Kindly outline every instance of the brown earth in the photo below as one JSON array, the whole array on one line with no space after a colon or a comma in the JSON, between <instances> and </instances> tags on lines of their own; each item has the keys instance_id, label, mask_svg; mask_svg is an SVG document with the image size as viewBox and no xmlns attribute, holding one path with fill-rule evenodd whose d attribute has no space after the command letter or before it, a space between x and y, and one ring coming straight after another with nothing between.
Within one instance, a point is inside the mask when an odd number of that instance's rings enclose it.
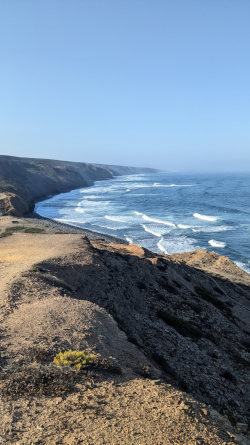
<instances>
[{"instance_id":1,"label":"brown earth","mask_svg":"<svg viewBox=\"0 0 250 445\"><path fill-rule=\"evenodd\" d=\"M10 217L0 217L0 235L11 227L17 229L16 233L0 239L0 263L1 401L2 429L0 443L29 445L34 444L149 444L247 444L249 437L238 433L249 421L249 284L249 276L228 260L213 254L204 255L200 252L171 257L154 254L138 246L110 243L73 233L63 234L65 227L43 221L19 219L13 224ZM52 364L52 358L57 352L69 349L83 349L96 355L98 366L78 372L71 368L59 369ZM25 233L21 228L43 228L45 233ZM206 261L209 266L209 273L205 273ZM237 424L235 429L228 420Z\"/></svg>"}]
</instances>

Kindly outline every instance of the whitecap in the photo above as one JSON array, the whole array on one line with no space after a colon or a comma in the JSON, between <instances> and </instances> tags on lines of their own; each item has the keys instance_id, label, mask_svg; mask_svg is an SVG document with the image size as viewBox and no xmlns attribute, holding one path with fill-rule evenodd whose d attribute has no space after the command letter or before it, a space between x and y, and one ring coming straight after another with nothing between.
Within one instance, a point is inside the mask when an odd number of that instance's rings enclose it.
<instances>
[{"instance_id":1,"label":"whitecap","mask_svg":"<svg viewBox=\"0 0 250 445\"><path fill-rule=\"evenodd\" d=\"M194 213L193 215L194 217L202 220L209 221L214 222L212 221L217 221L218 217L213 216L203 215L198 213Z\"/></svg>"},{"instance_id":2,"label":"whitecap","mask_svg":"<svg viewBox=\"0 0 250 445\"><path fill-rule=\"evenodd\" d=\"M118 228L113 227L99 224L95 223L91 223L92 226L101 227L99 228L104 228L112 230L118 230Z\"/></svg>"},{"instance_id":3,"label":"whitecap","mask_svg":"<svg viewBox=\"0 0 250 445\"><path fill-rule=\"evenodd\" d=\"M129 244L133 244L133 240L130 238L124 235L126 240Z\"/></svg>"},{"instance_id":4,"label":"whitecap","mask_svg":"<svg viewBox=\"0 0 250 445\"><path fill-rule=\"evenodd\" d=\"M164 244L164 240L162 237L157 244L159 250L165 254L168 254L167 250L165 248L163 242Z\"/></svg>"},{"instance_id":5,"label":"whitecap","mask_svg":"<svg viewBox=\"0 0 250 445\"><path fill-rule=\"evenodd\" d=\"M74 220L62 218L53 218L55 221L60 222L67 224L78 223L78 224L82 222L78 220Z\"/></svg>"},{"instance_id":6,"label":"whitecap","mask_svg":"<svg viewBox=\"0 0 250 445\"><path fill-rule=\"evenodd\" d=\"M219 241L217 241L212 239L208 241L208 245L209 244L213 247L219 248L223 248L226 247L226 243Z\"/></svg>"},{"instance_id":7,"label":"whitecap","mask_svg":"<svg viewBox=\"0 0 250 445\"><path fill-rule=\"evenodd\" d=\"M141 216L142 216L142 218L146 221L154 222L154 223L166 225L172 227L176 227L175 224L174 224L170 222L157 219L153 218L150 217L140 212L134 211L134 214Z\"/></svg>"},{"instance_id":8,"label":"whitecap","mask_svg":"<svg viewBox=\"0 0 250 445\"><path fill-rule=\"evenodd\" d=\"M105 218L112 221L119 222L126 222L125 220L120 217L105 215Z\"/></svg>"},{"instance_id":9,"label":"whitecap","mask_svg":"<svg viewBox=\"0 0 250 445\"><path fill-rule=\"evenodd\" d=\"M194 185L192 184L161 184L156 182L154 183L153 183L152 187L166 187L164 188L173 187L190 187Z\"/></svg>"},{"instance_id":10,"label":"whitecap","mask_svg":"<svg viewBox=\"0 0 250 445\"><path fill-rule=\"evenodd\" d=\"M239 261L235 261L235 264L241 269L247 273L250 274L250 268L246 266L247 265Z\"/></svg>"},{"instance_id":11,"label":"whitecap","mask_svg":"<svg viewBox=\"0 0 250 445\"><path fill-rule=\"evenodd\" d=\"M161 238L157 245L160 251L166 253L170 255L176 253L180 253L192 251L196 249L197 248L195 239L186 237L187 236L175 236L173 237L165 238Z\"/></svg>"},{"instance_id":12,"label":"whitecap","mask_svg":"<svg viewBox=\"0 0 250 445\"><path fill-rule=\"evenodd\" d=\"M147 225L141 224L141 228L142 226L143 228L146 232L150 233L155 236L160 237L161 237L162 233L156 230L151 228L151 226Z\"/></svg>"},{"instance_id":13,"label":"whitecap","mask_svg":"<svg viewBox=\"0 0 250 445\"><path fill-rule=\"evenodd\" d=\"M181 229L188 229L192 227L190 225L178 224L177 227Z\"/></svg>"},{"instance_id":14,"label":"whitecap","mask_svg":"<svg viewBox=\"0 0 250 445\"><path fill-rule=\"evenodd\" d=\"M87 210L82 208L83 207L77 206L74 210L75 210L75 212L83 213Z\"/></svg>"},{"instance_id":15,"label":"whitecap","mask_svg":"<svg viewBox=\"0 0 250 445\"><path fill-rule=\"evenodd\" d=\"M219 232L233 230L236 228L232 226L210 226L204 227L200 226L196 226L196 228L192 228L192 231L195 232L205 232L203 233L209 232L207 233L214 232Z\"/></svg>"}]
</instances>

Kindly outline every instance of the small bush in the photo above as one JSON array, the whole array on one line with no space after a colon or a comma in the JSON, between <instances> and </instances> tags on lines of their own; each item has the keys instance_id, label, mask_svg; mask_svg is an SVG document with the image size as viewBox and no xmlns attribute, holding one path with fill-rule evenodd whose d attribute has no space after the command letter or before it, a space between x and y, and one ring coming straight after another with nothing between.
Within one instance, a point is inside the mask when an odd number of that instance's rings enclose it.
<instances>
[{"instance_id":1,"label":"small bush","mask_svg":"<svg viewBox=\"0 0 250 445\"><path fill-rule=\"evenodd\" d=\"M78 369L79 370L83 367L87 367L92 365L95 357L94 355L87 355L84 351L70 350L69 351L61 352L56 355L53 360L53 363L57 365L58 367L65 366L74 367Z\"/></svg>"},{"instance_id":2,"label":"small bush","mask_svg":"<svg viewBox=\"0 0 250 445\"><path fill-rule=\"evenodd\" d=\"M12 232L3 232L0 234L0 238L2 238L12 235Z\"/></svg>"},{"instance_id":3,"label":"small bush","mask_svg":"<svg viewBox=\"0 0 250 445\"><path fill-rule=\"evenodd\" d=\"M29 227L31 228L27 228L23 231L26 233L41 233L45 231L45 229L41 228Z\"/></svg>"},{"instance_id":4,"label":"small bush","mask_svg":"<svg viewBox=\"0 0 250 445\"><path fill-rule=\"evenodd\" d=\"M157 315L170 326L172 326L177 332L186 337L189 337L194 339L198 339L202 336L201 335L200 331L194 326L185 320L184 320L169 313L161 310L162 311L158 311Z\"/></svg>"},{"instance_id":5,"label":"small bush","mask_svg":"<svg viewBox=\"0 0 250 445\"><path fill-rule=\"evenodd\" d=\"M7 228L6 227L6 232L12 232L21 231L25 229L25 226L12 226Z\"/></svg>"}]
</instances>

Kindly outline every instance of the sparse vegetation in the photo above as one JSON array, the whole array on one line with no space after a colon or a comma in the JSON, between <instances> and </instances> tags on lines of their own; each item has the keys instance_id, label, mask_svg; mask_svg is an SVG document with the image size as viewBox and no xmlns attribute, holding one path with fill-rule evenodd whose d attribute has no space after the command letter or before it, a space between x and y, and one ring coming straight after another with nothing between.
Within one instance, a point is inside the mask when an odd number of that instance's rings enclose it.
<instances>
[{"instance_id":1,"label":"sparse vegetation","mask_svg":"<svg viewBox=\"0 0 250 445\"><path fill-rule=\"evenodd\" d=\"M189 337L195 339L199 339L201 336L200 330L187 321L173 315L165 311L162 310L157 312L158 317L160 318L170 326L174 328L177 332L186 337Z\"/></svg>"},{"instance_id":2,"label":"sparse vegetation","mask_svg":"<svg viewBox=\"0 0 250 445\"><path fill-rule=\"evenodd\" d=\"M7 227L6 230L6 232L14 232L21 231L25 229L25 226L10 226L12 227Z\"/></svg>"},{"instance_id":3,"label":"sparse vegetation","mask_svg":"<svg viewBox=\"0 0 250 445\"><path fill-rule=\"evenodd\" d=\"M27 228L23 231L26 233L41 233L45 231L46 230L42 228L30 227L31 228Z\"/></svg>"},{"instance_id":4,"label":"sparse vegetation","mask_svg":"<svg viewBox=\"0 0 250 445\"><path fill-rule=\"evenodd\" d=\"M72 350L68 350L70 351L61 352L56 355L53 360L53 363L57 365L59 367L65 366L74 367L79 370L83 367L87 367L93 365L93 363L95 356L90 354L90 355L86 354L85 351Z\"/></svg>"},{"instance_id":5,"label":"sparse vegetation","mask_svg":"<svg viewBox=\"0 0 250 445\"><path fill-rule=\"evenodd\" d=\"M5 232L7 231L0 233L0 238L2 238L7 237L12 235L12 232Z\"/></svg>"}]
</instances>

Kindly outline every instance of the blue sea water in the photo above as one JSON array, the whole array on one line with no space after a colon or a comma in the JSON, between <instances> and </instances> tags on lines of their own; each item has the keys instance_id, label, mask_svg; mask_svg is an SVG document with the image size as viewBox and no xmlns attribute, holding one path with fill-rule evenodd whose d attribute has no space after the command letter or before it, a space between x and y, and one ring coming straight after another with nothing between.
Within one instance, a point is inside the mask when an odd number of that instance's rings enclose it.
<instances>
[{"instance_id":1,"label":"blue sea water","mask_svg":"<svg viewBox=\"0 0 250 445\"><path fill-rule=\"evenodd\" d=\"M155 252L160 252L170 254L192 251L198 248L216 252L227 256L248 272L250 272L250 174L195 174L155 173L133 175L116 177L111 180L97 182L93 186L58 195L36 204L36 212L43 216L74 225L125 239L129 242L139 244Z\"/></svg>"}]
</instances>

